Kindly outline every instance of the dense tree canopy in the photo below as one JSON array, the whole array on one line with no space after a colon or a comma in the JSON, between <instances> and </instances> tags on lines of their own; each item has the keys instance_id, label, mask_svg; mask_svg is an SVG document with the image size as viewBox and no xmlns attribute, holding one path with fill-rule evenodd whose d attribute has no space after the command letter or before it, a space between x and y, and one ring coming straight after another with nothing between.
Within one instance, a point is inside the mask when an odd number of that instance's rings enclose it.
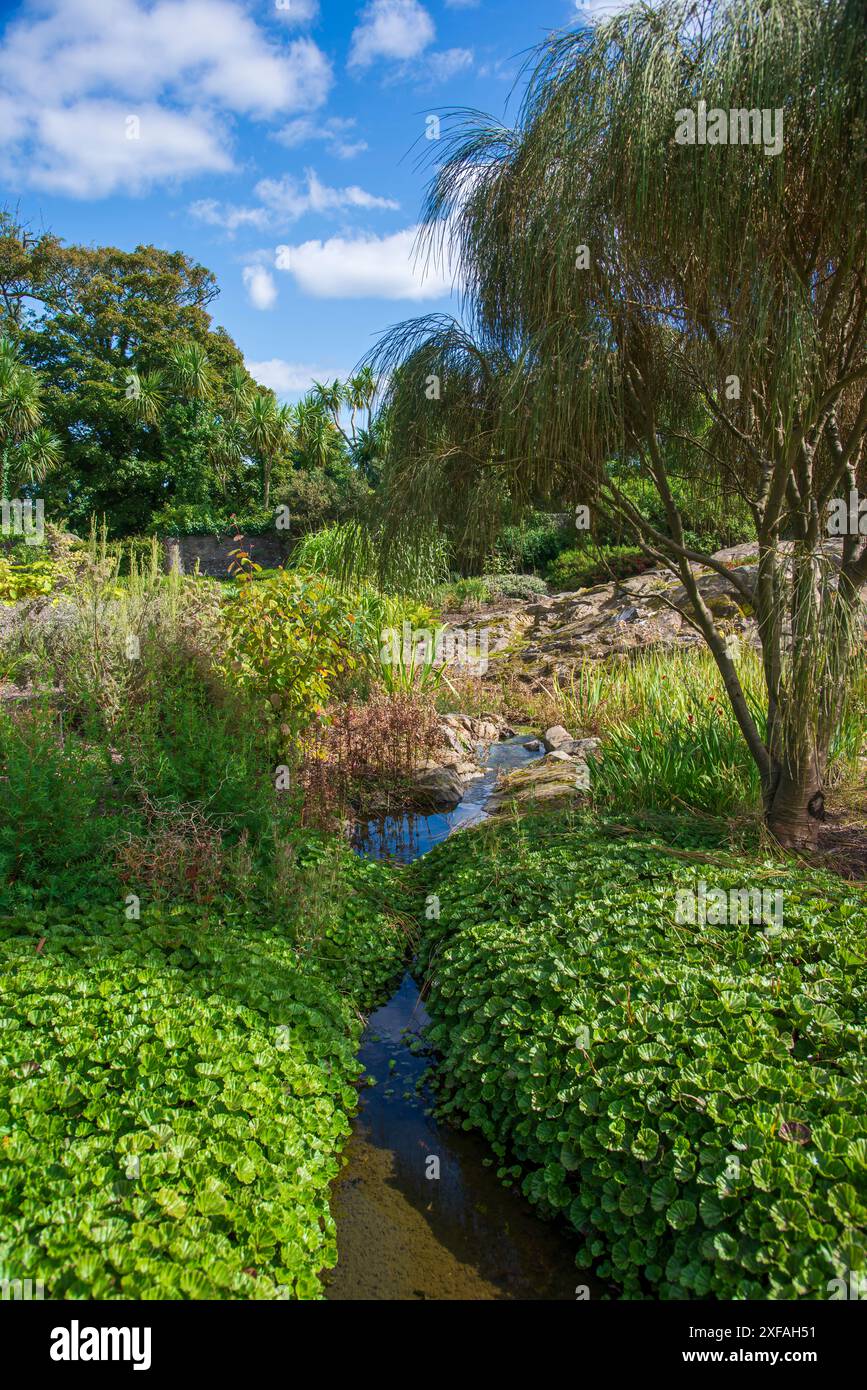
<instances>
[{"instance_id":1,"label":"dense tree canopy","mask_svg":"<svg viewBox=\"0 0 867 1390\"><path fill-rule=\"evenodd\" d=\"M376 442L369 423L373 384L370 373L316 387L295 409L280 405L272 392L254 383L231 336L212 323L210 308L219 290L211 272L182 253L142 245L129 252L115 248L67 246L51 233L33 233L12 211L0 212L0 324L40 398L40 420L58 445L45 483L49 512L82 530L93 513L106 516L111 532L222 530L238 514L250 525L272 525L274 504L288 505L300 529L347 516L376 474Z\"/></svg>"}]
</instances>

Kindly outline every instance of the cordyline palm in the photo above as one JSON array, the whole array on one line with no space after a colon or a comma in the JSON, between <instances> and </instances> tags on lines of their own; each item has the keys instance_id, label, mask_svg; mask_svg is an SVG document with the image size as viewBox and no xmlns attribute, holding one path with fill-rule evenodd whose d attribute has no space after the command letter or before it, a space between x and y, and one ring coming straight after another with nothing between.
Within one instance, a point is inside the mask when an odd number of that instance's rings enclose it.
<instances>
[{"instance_id":1,"label":"cordyline palm","mask_svg":"<svg viewBox=\"0 0 867 1390\"><path fill-rule=\"evenodd\" d=\"M358 445L358 433L356 427L356 419L359 411L366 411L365 431L369 433L371 412L376 390L376 376L370 364L366 364L349 379L344 388L344 399L350 410L350 429L353 449Z\"/></svg>"},{"instance_id":2,"label":"cordyline palm","mask_svg":"<svg viewBox=\"0 0 867 1390\"><path fill-rule=\"evenodd\" d=\"M210 367L207 352L199 343L191 342L175 346L169 353L168 373L175 390L190 402L205 402L212 396L212 385Z\"/></svg>"},{"instance_id":3,"label":"cordyline palm","mask_svg":"<svg viewBox=\"0 0 867 1390\"><path fill-rule=\"evenodd\" d=\"M129 375L126 398L130 412L139 423L154 426L158 425L169 396L164 373L158 369L153 371L137 373L133 371Z\"/></svg>"},{"instance_id":4,"label":"cordyline palm","mask_svg":"<svg viewBox=\"0 0 867 1390\"><path fill-rule=\"evenodd\" d=\"M240 365L232 365L226 374L224 385L224 397L225 401L224 414L227 421L231 423L238 421L243 417L247 410L254 391L253 383L245 368Z\"/></svg>"},{"instance_id":5,"label":"cordyline palm","mask_svg":"<svg viewBox=\"0 0 867 1390\"><path fill-rule=\"evenodd\" d=\"M252 396L243 421L244 429L251 450L259 458L262 469L263 491L263 506L269 506L271 477L275 463L287 453L290 444L293 421L293 414L290 406L278 406L275 397L269 393L260 392Z\"/></svg>"},{"instance_id":6,"label":"cordyline palm","mask_svg":"<svg viewBox=\"0 0 867 1390\"><path fill-rule=\"evenodd\" d=\"M339 418L340 410L345 398L345 390L343 384L336 378L333 382L326 384L314 381L311 395L315 403L319 405L330 414L335 426L339 429Z\"/></svg>"},{"instance_id":7,"label":"cordyline palm","mask_svg":"<svg viewBox=\"0 0 867 1390\"><path fill-rule=\"evenodd\" d=\"M41 423L43 415L41 386L37 375L22 361L14 344L6 338L0 340L0 497L7 498L7 489L25 483L33 484L41 482L57 466L61 456L61 442Z\"/></svg>"},{"instance_id":8,"label":"cordyline palm","mask_svg":"<svg viewBox=\"0 0 867 1390\"><path fill-rule=\"evenodd\" d=\"M238 419L227 418L217 423L211 432L208 449L209 458L215 469L224 495L228 495L230 482L240 468L246 456L249 443L242 421Z\"/></svg>"},{"instance_id":9,"label":"cordyline palm","mask_svg":"<svg viewBox=\"0 0 867 1390\"><path fill-rule=\"evenodd\" d=\"M824 812L824 781L856 639L859 600L867 583L867 542L847 534L833 564L825 538L828 503L863 482L867 399L867 222L864 202L867 46L861 0L701 0L695 4L638 5L604 24L554 37L538 52L515 130L492 125L473 112L455 115L424 213L432 247L456 246L466 287L466 328L443 319L399 326L381 343L372 364L390 377L385 393L391 444L383 491L385 541L413 516L496 518L491 499L568 495L628 524L644 550L681 580L692 620L713 652L739 726L760 771L768 823L782 843L813 844ZM754 584L741 570L689 547L670 481L676 476L715 499L721 514L733 495L746 500L755 525L758 571ZM696 583L696 563L721 573L756 614L768 698L763 718L748 706L733 657ZM676 144L677 114L702 102L710 109L783 112L783 149L773 156L759 144ZM629 464L661 498L668 524L663 535L618 487L607 463ZM439 401L424 390L433 374L442 380Z\"/></svg>"},{"instance_id":10,"label":"cordyline palm","mask_svg":"<svg viewBox=\"0 0 867 1390\"><path fill-rule=\"evenodd\" d=\"M342 449L342 433L327 412L323 402L314 394L298 402L295 413L298 446L305 464L311 468L323 469L340 456Z\"/></svg>"}]
</instances>

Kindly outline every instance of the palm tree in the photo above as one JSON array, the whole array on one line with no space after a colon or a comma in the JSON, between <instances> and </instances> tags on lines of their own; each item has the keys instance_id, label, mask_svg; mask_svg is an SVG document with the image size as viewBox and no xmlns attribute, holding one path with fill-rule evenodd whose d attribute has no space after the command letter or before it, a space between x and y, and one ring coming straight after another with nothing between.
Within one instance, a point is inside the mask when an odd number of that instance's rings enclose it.
<instances>
[{"instance_id":1,"label":"palm tree","mask_svg":"<svg viewBox=\"0 0 867 1390\"><path fill-rule=\"evenodd\" d=\"M58 437L45 426L39 425L19 443L8 477L10 484L14 486L42 484L46 478L59 465L62 455L62 445Z\"/></svg>"},{"instance_id":2,"label":"palm tree","mask_svg":"<svg viewBox=\"0 0 867 1390\"><path fill-rule=\"evenodd\" d=\"M21 484L42 482L57 465L61 456L61 443L43 424L42 388L38 376L22 360L14 343L7 337L0 340L0 497L7 498L7 489Z\"/></svg>"},{"instance_id":3,"label":"palm tree","mask_svg":"<svg viewBox=\"0 0 867 1390\"><path fill-rule=\"evenodd\" d=\"M363 409L366 413L365 430L369 432L372 406L376 391L376 377L370 364L366 364L351 377L344 388L344 398L350 409L350 426L353 448L358 444L356 425L357 412Z\"/></svg>"},{"instance_id":4,"label":"palm tree","mask_svg":"<svg viewBox=\"0 0 867 1390\"><path fill-rule=\"evenodd\" d=\"M536 53L515 130L460 112L437 151L438 167L422 218L431 253L453 249L460 258L466 310L462 324L439 317L391 330L370 362L385 378L390 443L381 493L384 544L399 544L401 529L449 519L480 532L499 521L493 499L568 498L628 526L647 555L668 569L685 591L687 615L715 658L736 721L760 775L767 823L782 844L815 844L822 818L828 759L856 649L857 607L867 584L867 540L849 533L834 563L825 539L828 505L863 482L867 426L867 238L864 231L865 28L858 0L664 0L660 6L636 5L602 23L553 36ZM672 479L715 498L721 514L734 495L754 517L757 578L690 545ZM755 613L764 669L766 706L759 716L747 700L732 651L698 585L697 565L717 573ZM667 524L662 528L621 489L610 461L628 462L656 495ZM696 115L708 95L728 126L725 143L697 137Z\"/></svg>"},{"instance_id":5,"label":"palm tree","mask_svg":"<svg viewBox=\"0 0 867 1390\"><path fill-rule=\"evenodd\" d=\"M293 426L293 410L289 405L278 406L272 392L259 391L251 398L244 417L243 426L251 451L258 456L262 469L263 505L267 508L269 504L271 480L274 464L289 451Z\"/></svg>"},{"instance_id":6,"label":"palm tree","mask_svg":"<svg viewBox=\"0 0 867 1390\"><path fill-rule=\"evenodd\" d=\"M228 421L233 422L240 420L247 411L254 389L252 380L244 367L239 364L234 364L227 372L224 383L224 415Z\"/></svg>"},{"instance_id":7,"label":"palm tree","mask_svg":"<svg viewBox=\"0 0 867 1390\"><path fill-rule=\"evenodd\" d=\"M181 396L197 404L209 400L213 392L210 368L207 352L203 346L194 341L175 346L169 353L168 372L172 384Z\"/></svg>"},{"instance_id":8,"label":"palm tree","mask_svg":"<svg viewBox=\"0 0 867 1390\"><path fill-rule=\"evenodd\" d=\"M336 428L340 429L339 419L341 406L343 405L345 397L345 391L341 382L336 378L332 383L325 385L315 380L311 392L314 401L330 414Z\"/></svg>"},{"instance_id":9,"label":"palm tree","mask_svg":"<svg viewBox=\"0 0 867 1390\"><path fill-rule=\"evenodd\" d=\"M342 454L342 442L345 438L328 413L321 399L313 393L298 403L295 414L298 446L304 464L311 469L324 469Z\"/></svg>"},{"instance_id":10,"label":"palm tree","mask_svg":"<svg viewBox=\"0 0 867 1390\"><path fill-rule=\"evenodd\" d=\"M141 424L155 426L159 423L168 398L168 391L165 374L159 370L139 373L134 371L129 372L126 394L129 409L134 418Z\"/></svg>"},{"instance_id":11,"label":"palm tree","mask_svg":"<svg viewBox=\"0 0 867 1390\"><path fill-rule=\"evenodd\" d=\"M228 496L230 479L243 462L247 454L249 445L242 421L238 419L224 419L217 423L211 434L209 448L209 458L214 467L224 494Z\"/></svg>"}]
</instances>

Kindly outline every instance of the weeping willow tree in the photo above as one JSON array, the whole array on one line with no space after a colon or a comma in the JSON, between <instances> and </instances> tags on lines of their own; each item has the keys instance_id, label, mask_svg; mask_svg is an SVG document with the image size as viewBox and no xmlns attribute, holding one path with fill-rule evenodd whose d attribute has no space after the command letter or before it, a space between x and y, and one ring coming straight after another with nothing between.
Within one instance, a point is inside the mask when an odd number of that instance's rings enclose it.
<instances>
[{"instance_id":1,"label":"weeping willow tree","mask_svg":"<svg viewBox=\"0 0 867 1390\"><path fill-rule=\"evenodd\" d=\"M463 321L430 317L393 328L375 350L390 441L380 497L383 554L425 518L461 525L480 537L497 524L499 498L521 506L552 495L621 521L647 554L678 577L687 594L687 613L715 657L740 730L760 771L767 821L782 844L813 843L822 819L828 757L860 640L859 603L867 581L867 542L854 525L834 546L827 536L829 505L863 483L867 405L865 157L865 16L861 0L701 0L652 8L640 3L604 24L554 36L534 55L516 125L510 130L474 112L451 113L424 211L426 255L456 257L464 287ZM687 488L715 499L721 515L739 498L755 525L757 574L689 547L677 499ZM750 707L729 645L699 589L701 566L723 575L755 613L764 666L766 708ZM656 527L619 480L633 472L661 499L667 526Z\"/></svg>"}]
</instances>

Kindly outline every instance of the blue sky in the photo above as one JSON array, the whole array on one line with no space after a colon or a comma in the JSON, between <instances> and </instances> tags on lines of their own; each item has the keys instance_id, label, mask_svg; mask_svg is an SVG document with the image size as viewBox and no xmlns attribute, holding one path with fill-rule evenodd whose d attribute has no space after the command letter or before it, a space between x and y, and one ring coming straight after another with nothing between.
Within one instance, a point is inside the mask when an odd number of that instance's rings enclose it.
<instances>
[{"instance_id":1,"label":"blue sky","mask_svg":"<svg viewBox=\"0 0 867 1390\"><path fill-rule=\"evenodd\" d=\"M549 31L585 21L599 0L579 11L573 0L298 0L26 0L2 6L0 37L0 201L18 203L24 219L70 241L131 247L143 241L188 253L215 271L222 291L211 312L235 338L256 378L293 400L316 376L346 374L388 325L418 313L447 310L452 304L449 274L423 272L410 253L427 176L416 164L431 116L453 106L477 107L503 118L515 107L509 96L524 53Z\"/></svg>"}]
</instances>

